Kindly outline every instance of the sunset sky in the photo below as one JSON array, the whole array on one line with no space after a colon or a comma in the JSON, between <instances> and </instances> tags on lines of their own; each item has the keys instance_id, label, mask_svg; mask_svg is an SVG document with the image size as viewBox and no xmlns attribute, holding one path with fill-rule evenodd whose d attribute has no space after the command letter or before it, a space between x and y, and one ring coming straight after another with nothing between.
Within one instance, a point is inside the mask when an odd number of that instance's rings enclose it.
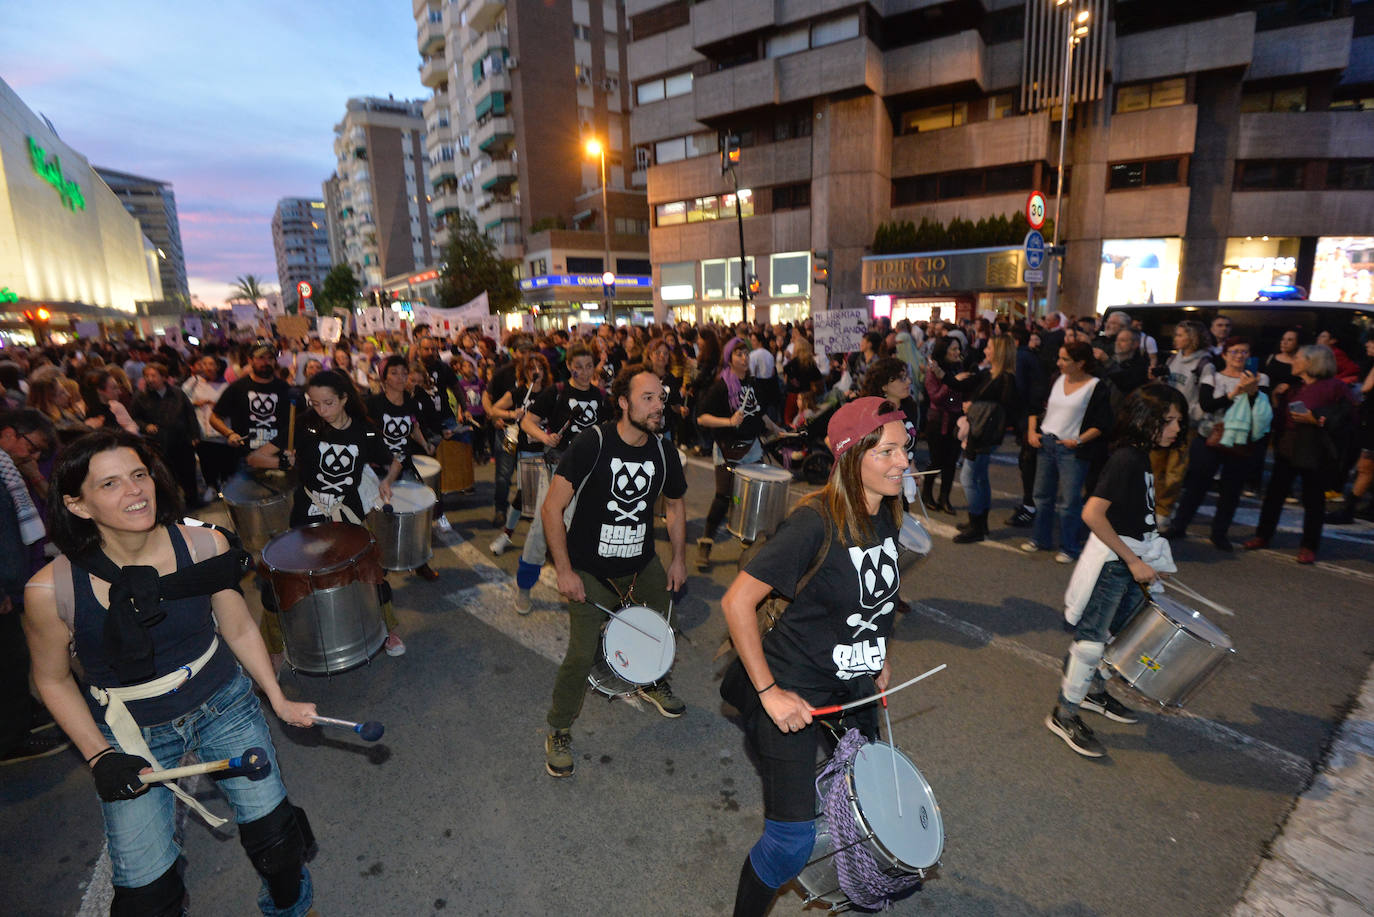
<instances>
[{"instance_id":1,"label":"sunset sky","mask_svg":"<svg viewBox=\"0 0 1374 917\"><path fill-rule=\"evenodd\" d=\"M289 196L320 197L322 181L334 170L332 126L342 118L347 98L366 95L423 98L429 93L419 82L415 27L409 0L294 0L290 2L251 0L227 4L154 0L41 0L0 0L0 75L29 107L47 117L63 139L95 164L171 182L176 196L191 293L211 305L224 301L235 276L251 272L276 284L270 224L277 199Z\"/></svg>"}]
</instances>

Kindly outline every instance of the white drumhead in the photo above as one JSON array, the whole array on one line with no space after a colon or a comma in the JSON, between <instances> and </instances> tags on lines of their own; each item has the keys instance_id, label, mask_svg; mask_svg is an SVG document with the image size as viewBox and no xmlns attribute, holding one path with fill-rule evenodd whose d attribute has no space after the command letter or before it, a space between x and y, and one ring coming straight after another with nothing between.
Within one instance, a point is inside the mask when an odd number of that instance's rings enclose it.
<instances>
[{"instance_id":1,"label":"white drumhead","mask_svg":"<svg viewBox=\"0 0 1374 917\"><path fill-rule=\"evenodd\" d=\"M602 642L604 655L608 666L615 675L628 682L638 685L650 684L662 678L672 666L675 654L675 640L671 627L663 617L648 607L640 605L621 608L612 615L604 630Z\"/></svg>"},{"instance_id":2,"label":"white drumhead","mask_svg":"<svg viewBox=\"0 0 1374 917\"><path fill-rule=\"evenodd\" d=\"M390 502L393 512L400 514L409 514L421 512L435 505L437 498L434 491L425 485L407 481L395 481L392 486L392 494Z\"/></svg>"},{"instance_id":3,"label":"white drumhead","mask_svg":"<svg viewBox=\"0 0 1374 917\"><path fill-rule=\"evenodd\" d=\"M416 470L423 477L439 474L441 470L441 463L437 459L424 455L415 455L411 457Z\"/></svg>"},{"instance_id":4,"label":"white drumhead","mask_svg":"<svg viewBox=\"0 0 1374 917\"><path fill-rule=\"evenodd\" d=\"M1180 628L1185 630L1207 643L1223 649L1231 648L1232 642L1228 635L1195 610L1164 594L1152 594L1151 601L1163 615Z\"/></svg>"},{"instance_id":5,"label":"white drumhead","mask_svg":"<svg viewBox=\"0 0 1374 917\"><path fill-rule=\"evenodd\" d=\"M856 753L852 766L853 787L860 812L875 840L893 857L912 871L931 867L939 860L943 845L943 829L941 816L931 788L914 764L899 750L886 743L870 741ZM898 815L898 797L901 801L902 815ZM896 781L893 775L894 758L896 762Z\"/></svg>"},{"instance_id":6,"label":"white drumhead","mask_svg":"<svg viewBox=\"0 0 1374 917\"><path fill-rule=\"evenodd\" d=\"M779 467L763 464L746 464L736 466L732 469L734 474L743 478L764 482L779 482L790 483L793 479L790 471Z\"/></svg>"}]
</instances>

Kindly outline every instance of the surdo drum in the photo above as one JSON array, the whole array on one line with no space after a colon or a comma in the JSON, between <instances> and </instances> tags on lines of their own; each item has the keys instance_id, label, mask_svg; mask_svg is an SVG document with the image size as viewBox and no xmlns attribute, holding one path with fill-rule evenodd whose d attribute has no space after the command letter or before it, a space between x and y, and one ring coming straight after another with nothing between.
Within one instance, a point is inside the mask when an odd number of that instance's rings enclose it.
<instances>
[{"instance_id":1,"label":"surdo drum","mask_svg":"<svg viewBox=\"0 0 1374 917\"><path fill-rule=\"evenodd\" d=\"M286 531L271 539L263 549L260 569L275 593L286 657L293 669L309 674L337 674L364 664L381 649L387 634L377 588L384 580L377 543L366 528L346 522L321 522Z\"/></svg>"},{"instance_id":2,"label":"surdo drum","mask_svg":"<svg viewBox=\"0 0 1374 917\"><path fill-rule=\"evenodd\" d=\"M366 524L378 543L381 555L380 566L389 571L414 570L432 559L431 529L437 500L434 490L425 485L403 480L393 482L389 513L385 508L374 509L366 518Z\"/></svg>"},{"instance_id":3,"label":"surdo drum","mask_svg":"<svg viewBox=\"0 0 1374 917\"><path fill-rule=\"evenodd\" d=\"M807 894L807 901L824 901L834 910L845 910L854 902L841 886L841 857L849 857L857 874L867 872L897 879L923 877L926 870L938 864L943 848L943 826L939 807L928 782L905 754L886 742L868 742L860 747L851 761L840 767L823 766L816 788L823 808L816 821L816 839L812 858L796 879Z\"/></svg>"},{"instance_id":4,"label":"surdo drum","mask_svg":"<svg viewBox=\"0 0 1374 917\"><path fill-rule=\"evenodd\" d=\"M1181 707L1195 692L1235 651L1230 638L1198 612L1162 594L1152 594L1150 599L1106 647L1103 660L1133 688L1162 705Z\"/></svg>"},{"instance_id":5,"label":"surdo drum","mask_svg":"<svg viewBox=\"0 0 1374 917\"><path fill-rule=\"evenodd\" d=\"M611 698L632 694L664 677L672 666L675 656L675 638L669 621L652 609L642 605L631 605L619 609L612 614L602 630L601 651L587 679L592 687Z\"/></svg>"},{"instance_id":6,"label":"surdo drum","mask_svg":"<svg viewBox=\"0 0 1374 917\"><path fill-rule=\"evenodd\" d=\"M293 493L295 485L294 476L282 471L269 470L238 473L226 481L221 492L236 532L245 549L256 557L260 556L264 547L274 535L289 529Z\"/></svg>"},{"instance_id":7,"label":"surdo drum","mask_svg":"<svg viewBox=\"0 0 1374 917\"><path fill-rule=\"evenodd\" d=\"M733 492L727 520L728 531L747 544L773 533L786 515L792 474L785 469L763 464L748 464L734 466Z\"/></svg>"}]
</instances>

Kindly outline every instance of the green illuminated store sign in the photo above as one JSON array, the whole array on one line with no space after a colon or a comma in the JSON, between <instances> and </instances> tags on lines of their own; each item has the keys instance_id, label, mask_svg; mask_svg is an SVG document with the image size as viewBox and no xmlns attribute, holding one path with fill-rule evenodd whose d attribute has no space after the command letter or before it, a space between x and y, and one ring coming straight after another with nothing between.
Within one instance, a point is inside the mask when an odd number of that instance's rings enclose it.
<instances>
[{"instance_id":1,"label":"green illuminated store sign","mask_svg":"<svg viewBox=\"0 0 1374 917\"><path fill-rule=\"evenodd\" d=\"M7 287L0 287L0 304L10 304L17 303L19 295Z\"/></svg>"},{"instance_id":2,"label":"green illuminated store sign","mask_svg":"<svg viewBox=\"0 0 1374 917\"><path fill-rule=\"evenodd\" d=\"M35 172L54 188L61 197L63 204L73 211L78 209L85 210L86 205L80 189L76 182L68 179L62 174L60 159L55 153L49 158L46 150L42 147L30 136L27 140L31 162Z\"/></svg>"}]
</instances>

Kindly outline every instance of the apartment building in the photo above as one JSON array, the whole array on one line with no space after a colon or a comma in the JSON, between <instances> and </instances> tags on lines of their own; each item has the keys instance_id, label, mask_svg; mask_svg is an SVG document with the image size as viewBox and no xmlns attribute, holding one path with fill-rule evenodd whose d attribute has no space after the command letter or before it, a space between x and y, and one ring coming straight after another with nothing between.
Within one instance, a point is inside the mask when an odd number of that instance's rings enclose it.
<instances>
[{"instance_id":1,"label":"apartment building","mask_svg":"<svg viewBox=\"0 0 1374 917\"><path fill-rule=\"evenodd\" d=\"M190 304L190 296L175 197L170 183L108 168L93 167L96 173L124 205L126 210L137 220L145 236L154 247L158 258L158 267L164 299L179 300L183 307Z\"/></svg>"},{"instance_id":2,"label":"apartment building","mask_svg":"<svg viewBox=\"0 0 1374 917\"><path fill-rule=\"evenodd\" d=\"M290 311L298 307L297 284L308 281L314 289L320 289L330 268L328 232L324 201L307 198L291 197L278 200L271 225L278 280L284 307Z\"/></svg>"},{"instance_id":3,"label":"apartment building","mask_svg":"<svg viewBox=\"0 0 1374 917\"><path fill-rule=\"evenodd\" d=\"M518 266L526 307L539 314L541 323L602 320L601 274L608 269L618 274L616 306L620 319L653 315L648 276L648 214L642 174L628 151L631 100L626 79L627 31L624 0L574 0L552 4L542 0L413 0L422 82L434 92L424 104L435 230L442 245L457 214L471 214L505 259ZM596 139L605 157L603 187L601 155L588 154L587 142Z\"/></svg>"},{"instance_id":4,"label":"apartment building","mask_svg":"<svg viewBox=\"0 0 1374 917\"><path fill-rule=\"evenodd\" d=\"M379 289L387 278L436 263L439 253L431 225L429 171L425 154L426 136L422 102L368 97L349 99L343 119L334 127L335 174L325 182L324 195L338 198L330 218L339 225L340 240L336 245L364 289Z\"/></svg>"},{"instance_id":5,"label":"apartment building","mask_svg":"<svg viewBox=\"0 0 1374 917\"><path fill-rule=\"evenodd\" d=\"M630 31L627 78L636 99L630 134L637 161L646 164L655 306L661 316L736 318L740 243L734 217L734 181L721 173L718 137L732 132L743 146L737 173L747 256L762 288L753 308L785 320L828 306L866 306L893 317L1024 309L1028 295L1020 246L971 244L891 250L893 223L932 224L956 239L970 237L971 223L1019 214L1033 188L1046 193L1065 253L1060 302L1067 311L1084 315L1112 303L1183 298L1252 298L1263 285L1284 281L1308 287L1313 298L1369 300L1374 241L1374 4L1365 0L1267 0L1263 2L1156 0L952 0L948 1L627 0ZM1056 200L1065 59L1072 44L1063 200ZM829 255L830 289L811 283L816 252Z\"/></svg>"}]
</instances>

